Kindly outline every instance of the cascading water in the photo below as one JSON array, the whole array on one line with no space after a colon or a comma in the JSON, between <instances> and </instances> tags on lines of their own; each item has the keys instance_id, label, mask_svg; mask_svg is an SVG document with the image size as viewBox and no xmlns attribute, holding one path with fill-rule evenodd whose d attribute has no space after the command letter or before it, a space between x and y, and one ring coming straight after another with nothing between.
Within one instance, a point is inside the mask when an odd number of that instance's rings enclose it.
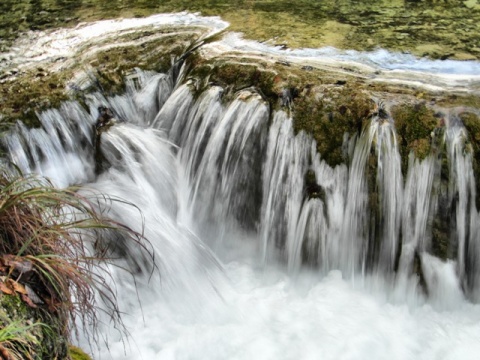
<instances>
[{"instance_id":1,"label":"cascading water","mask_svg":"<svg viewBox=\"0 0 480 360\"><path fill-rule=\"evenodd\" d=\"M126 359L398 359L475 359L480 350L480 306L465 301L465 295L478 300L479 283L478 222L471 156L465 149L465 133L460 123L448 120L439 143L445 142L450 175L447 187L437 181L442 160L434 152L423 160L410 159L405 184L393 121L386 110L379 111L360 134L345 138L345 148L352 149L349 164L331 168L316 151L315 141L303 132L294 135L291 118L285 111L273 111L254 89L246 89L236 94L231 102L222 101L223 88L213 85L195 96L189 84L179 86L171 75L138 72L128 80L127 90L124 96L107 97L95 93L89 100L90 112L74 102L67 102L59 109L40 114L43 128L29 130L20 124L4 139L10 157L23 171L43 173L59 186L76 184L127 200L139 208L123 203L104 203L109 215L141 232L143 226L159 268L150 278L151 264L146 264L141 250L123 243L134 264L136 290L131 274L114 267L111 271L119 292L118 300L132 338L125 343L106 325L100 329L109 340L109 349L93 349L101 358ZM442 261L431 254L432 218L437 217L443 200L452 203L455 228L451 232L457 260ZM94 127L96 108L106 104L121 121L100 135L103 171L95 176ZM422 266L425 285L418 280L414 266ZM374 186L376 198L370 198L369 186ZM429 297L423 294L423 285L428 289Z\"/></svg>"}]
</instances>

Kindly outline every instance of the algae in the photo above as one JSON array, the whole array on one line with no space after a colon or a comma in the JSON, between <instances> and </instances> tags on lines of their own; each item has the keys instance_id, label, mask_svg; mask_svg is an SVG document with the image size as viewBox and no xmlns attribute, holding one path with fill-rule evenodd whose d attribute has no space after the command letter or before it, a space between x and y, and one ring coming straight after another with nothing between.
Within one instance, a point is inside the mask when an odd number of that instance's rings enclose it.
<instances>
[{"instance_id":1,"label":"algae","mask_svg":"<svg viewBox=\"0 0 480 360\"><path fill-rule=\"evenodd\" d=\"M70 345L68 350L71 360L92 360L92 358L80 348L72 345Z\"/></svg>"}]
</instances>

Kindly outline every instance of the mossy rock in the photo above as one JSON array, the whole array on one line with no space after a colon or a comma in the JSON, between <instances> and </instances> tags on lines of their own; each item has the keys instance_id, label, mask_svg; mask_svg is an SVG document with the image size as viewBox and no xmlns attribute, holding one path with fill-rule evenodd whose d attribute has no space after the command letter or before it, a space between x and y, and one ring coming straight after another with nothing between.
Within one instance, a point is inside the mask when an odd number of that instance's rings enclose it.
<instances>
[{"instance_id":1,"label":"mossy rock","mask_svg":"<svg viewBox=\"0 0 480 360\"><path fill-rule=\"evenodd\" d=\"M52 72L40 67L18 71L14 74L2 74L0 81L0 101L2 105L0 111L0 130L6 129L18 120L22 120L28 127L40 127L40 122L35 114L49 108L58 108L63 101L73 99L82 102L88 93L99 90L107 95L122 94L125 90L125 78L137 68L161 72L167 72L171 66L172 58L179 58L190 45L199 37L194 28L183 27L181 34L177 33L175 26L157 30L156 37L151 38L149 30L140 31L136 33L117 37L117 46L91 54L89 57L74 65L59 72ZM86 70L91 84L84 89L79 89L72 81L76 73ZM136 41L135 45L131 44Z\"/></svg>"},{"instance_id":2,"label":"mossy rock","mask_svg":"<svg viewBox=\"0 0 480 360\"><path fill-rule=\"evenodd\" d=\"M410 152L414 153L416 158L423 159L430 153L431 143L431 133L436 127L441 126L439 119L435 115L434 111L423 102L420 103L404 104L394 106L391 111L394 121L400 144L400 153L402 160L402 172L406 174L408 162L408 156Z\"/></svg>"},{"instance_id":3,"label":"mossy rock","mask_svg":"<svg viewBox=\"0 0 480 360\"><path fill-rule=\"evenodd\" d=\"M247 88L255 88L262 96L262 97L272 105L276 103L278 96L275 86L275 82L276 72L261 62L251 62L250 59L216 59L205 61L199 55L194 55L190 61L191 71L188 76L196 80L197 88L196 94L200 94L208 85L213 84L219 85L227 90L223 98L226 102L231 101L237 91Z\"/></svg>"},{"instance_id":4,"label":"mossy rock","mask_svg":"<svg viewBox=\"0 0 480 360\"><path fill-rule=\"evenodd\" d=\"M324 204L326 201L326 194L324 189L318 184L315 173L312 169L308 169L304 176L304 199L314 199L312 198L320 199Z\"/></svg>"},{"instance_id":5,"label":"mossy rock","mask_svg":"<svg viewBox=\"0 0 480 360\"><path fill-rule=\"evenodd\" d=\"M432 245L431 250L433 255L443 260L450 258L452 259L456 259L456 250L455 253L450 240L450 222L448 218L446 218L440 214L433 220L432 229Z\"/></svg>"},{"instance_id":6,"label":"mossy rock","mask_svg":"<svg viewBox=\"0 0 480 360\"><path fill-rule=\"evenodd\" d=\"M361 132L374 109L374 104L369 95L360 88L353 86L331 87L312 89L306 94L295 99L293 108L294 130L297 132L303 130L312 135L317 143L317 149L325 161L331 166L335 166L339 164L348 162L342 149L344 134L347 133L352 136Z\"/></svg>"},{"instance_id":7,"label":"mossy rock","mask_svg":"<svg viewBox=\"0 0 480 360\"><path fill-rule=\"evenodd\" d=\"M67 340L64 336L64 324L61 324L58 319L45 308L39 305L36 309L31 307L21 300L20 296L16 295L12 295L0 294L0 313L5 315L0 321L0 327L6 326L12 322L16 322L20 327L29 326L28 333L24 336L27 340L27 347L18 347L16 350L23 354L24 358L29 358L37 360L60 359L67 359ZM38 326L30 326L34 324L38 324ZM35 339L33 342L27 339Z\"/></svg>"}]
</instances>

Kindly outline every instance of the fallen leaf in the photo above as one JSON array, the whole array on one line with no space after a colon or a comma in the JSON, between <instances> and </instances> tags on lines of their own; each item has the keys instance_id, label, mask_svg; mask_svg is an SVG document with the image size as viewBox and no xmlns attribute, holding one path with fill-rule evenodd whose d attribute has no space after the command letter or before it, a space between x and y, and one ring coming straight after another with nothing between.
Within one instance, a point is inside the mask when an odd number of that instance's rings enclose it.
<instances>
[{"instance_id":1,"label":"fallen leaf","mask_svg":"<svg viewBox=\"0 0 480 360\"><path fill-rule=\"evenodd\" d=\"M13 281L13 288L17 293L24 294L28 294L27 291L23 285L15 281Z\"/></svg>"},{"instance_id":2,"label":"fallen leaf","mask_svg":"<svg viewBox=\"0 0 480 360\"><path fill-rule=\"evenodd\" d=\"M4 360L10 360L14 359L10 356L10 354L9 350L5 348L5 347L0 344L0 358Z\"/></svg>"},{"instance_id":3,"label":"fallen leaf","mask_svg":"<svg viewBox=\"0 0 480 360\"><path fill-rule=\"evenodd\" d=\"M11 295L14 293L14 290L8 287L6 283L4 282L0 282L0 291L4 293L4 294Z\"/></svg>"}]
</instances>

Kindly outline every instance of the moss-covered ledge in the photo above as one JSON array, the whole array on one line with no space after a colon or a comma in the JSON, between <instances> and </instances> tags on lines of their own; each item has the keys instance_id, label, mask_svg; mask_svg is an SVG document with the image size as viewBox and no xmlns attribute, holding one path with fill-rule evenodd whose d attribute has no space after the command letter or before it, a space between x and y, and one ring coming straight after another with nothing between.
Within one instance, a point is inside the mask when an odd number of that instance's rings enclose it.
<instances>
[{"instance_id":1,"label":"moss-covered ledge","mask_svg":"<svg viewBox=\"0 0 480 360\"><path fill-rule=\"evenodd\" d=\"M283 109L290 112L294 121L294 128L296 132L303 130L312 135L317 142L318 150L324 160L332 166L346 162L342 149L343 137L346 132L351 136L359 134L372 116L377 112L380 101L393 118L399 139L400 150L402 159L402 169L405 175L409 155L412 151L419 160L425 158L431 151L431 133L444 125L442 116L454 109L473 109L468 118L473 118L475 111L480 111L480 95L472 93L458 92L454 90L441 92L413 86L407 82L390 83L372 80L372 77L353 71L347 74L342 67L334 68L324 68L288 62L278 58L233 51L214 56L205 55L201 51L196 53L189 59L191 70L188 75L200 93L206 87L212 84L220 85L226 89L224 100L229 102L235 92L244 88L253 87L271 104L270 109ZM466 123L468 132L473 131L472 136L476 136L474 121Z\"/></svg>"},{"instance_id":2,"label":"moss-covered ledge","mask_svg":"<svg viewBox=\"0 0 480 360\"><path fill-rule=\"evenodd\" d=\"M87 93L94 91L101 91L107 95L121 94L124 90L124 79L137 68L165 73L171 67L172 59L177 58L196 42L204 30L204 28L167 26L163 29L141 29L135 32L117 36L113 45L107 41L85 45L69 63L60 70L55 69L51 70L52 64L40 64L34 68L30 67L8 70L0 76L0 130L4 130L20 119L30 127L40 126L35 113L50 108L56 108L64 101L73 99L82 100ZM75 81L82 77L82 85L78 86Z\"/></svg>"}]
</instances>

